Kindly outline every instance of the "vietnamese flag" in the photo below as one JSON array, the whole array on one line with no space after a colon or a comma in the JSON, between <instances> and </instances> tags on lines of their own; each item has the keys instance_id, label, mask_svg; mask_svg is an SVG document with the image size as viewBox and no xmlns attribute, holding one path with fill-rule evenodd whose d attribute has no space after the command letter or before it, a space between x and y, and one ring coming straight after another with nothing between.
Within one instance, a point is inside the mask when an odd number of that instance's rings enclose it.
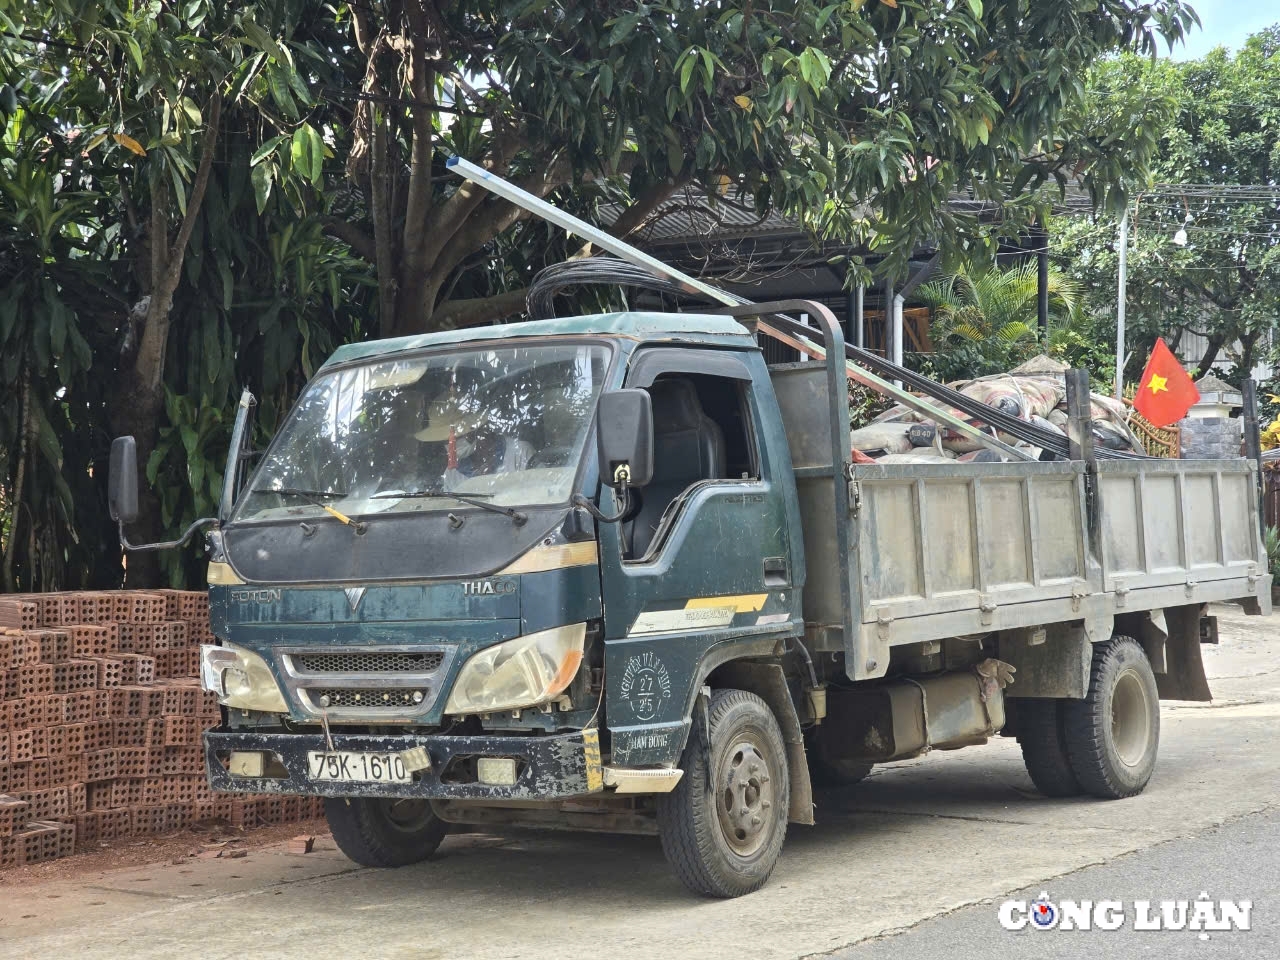
<instances>
[{"instance_id":1,"label":"vietnamese flag","mask_svg":"<svg viewBox=\"0 0 1280 960\"><path fill-rule=\"evenodd\" d=\"M1163 427L1182 419L1192 405L1200 399L1197 387L1175 356L1169 349L1162 338L1158 338L1134 396L1133 407L1154 426Z\"/></svg>"}]
</instances>

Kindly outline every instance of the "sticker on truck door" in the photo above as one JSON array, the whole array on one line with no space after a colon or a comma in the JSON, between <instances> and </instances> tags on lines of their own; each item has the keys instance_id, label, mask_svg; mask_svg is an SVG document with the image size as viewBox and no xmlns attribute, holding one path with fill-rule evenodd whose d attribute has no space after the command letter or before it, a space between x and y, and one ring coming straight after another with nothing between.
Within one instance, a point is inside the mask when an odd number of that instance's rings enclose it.
<instances>
[{"instance_id":1,"label":"sticker on truck door","mask_svg":"<svg viewBox=\"0 0 1280 960\"><path fill-rule=\"evenodd\" d=\"M665 665L652 651L631 656L628 660L622 678L619 692L622 700L628 703L635 719L646 721L653 719L658 713L663 701L672 698L671 678Z\"/></svg>"},{"instance_id":2,"label":"sticker on truck door","mask_svg":"<svg viewBox=\"0 0 1280 960\"><path fill-rule=\"evenodd\" d=\"M628 633L632 635L689 631L730 626L738 613L755 612L763 608L769 594L754 594L691 598L681 608L643 611L637 617Z\"/></svg>"}]
</instances>

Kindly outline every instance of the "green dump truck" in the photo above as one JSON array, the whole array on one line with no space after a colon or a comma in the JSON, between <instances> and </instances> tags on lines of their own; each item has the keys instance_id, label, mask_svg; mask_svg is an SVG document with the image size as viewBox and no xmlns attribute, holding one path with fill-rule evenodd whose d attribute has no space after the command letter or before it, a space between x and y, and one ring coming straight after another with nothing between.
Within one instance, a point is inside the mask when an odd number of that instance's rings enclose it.
<instances>
[{"instance_id":1,"label":"green dump truck","mask_svg":"<svg viewBox=\"0 0 1280 960\"><path fill-rule=\"evenodd\" d=\"M322 795L337 845L358 863L394 867L428 858L453 824L656 833L678 876L694 892L725 897L750 893L769 879L790 823L814 823L813 783L855 783L875 765L1016 734L1033 780L1044 793L1120 799L1142 791L1157 759L1160 699L1208 699L1199 645L1213 633L1206 603L1238 600L1254 613L1269 612L1270 582L1260 541L1254 468L1248 461L1056 460L981 463L854 464L850 444L842 330L823 306L804 307L829 360L767 365L746 307L731 316L633 312L538 321L342 346L317 373L265 451L250 450L252 398L241 401L221 510L208 537L214 644L202 649L202 681L223 703L223 722L203 736L209 779L217 791ZM138 510L131 438L114 445L110 500L123 532Z\"/></svg>"}]
</instances>

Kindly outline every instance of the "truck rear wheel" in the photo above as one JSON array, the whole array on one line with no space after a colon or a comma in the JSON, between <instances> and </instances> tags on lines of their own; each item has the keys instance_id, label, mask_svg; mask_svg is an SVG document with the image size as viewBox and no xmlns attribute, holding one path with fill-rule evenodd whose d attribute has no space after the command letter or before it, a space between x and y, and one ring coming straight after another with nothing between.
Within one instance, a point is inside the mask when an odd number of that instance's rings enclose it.
<instances>
[{"instance_id":1,"label":"truck rear wheel","mask_svg":"<svg viewBox=\"0 0 1280 960\"><path fill-rule=\"evenodd\" d=\"M434 815L428 800L356 797L354 798L325 798L325 815L336 844L349 859L361 865L375 867L399 867L425 860L438 848L448 830L448 824Z\"/></svg>"},{"instance_id":2,"label":"truck rear wheel","mask_svg":"<svg viewBox=\"0 0 1280 960\"><path fill-rule=\"evenodd\" d=\"M1063 703L1063 731L1072 770L1084 791L1102 799L1118 799L1136 795L1145 788L1154 770L1159 742L1159 698L1154 674L1142 647L1131 637L1117 636L1094 647L1089 692L1084 700L1068 700Z\"/></svg>"},{"instance_id":3,"label":"truck rear wheel","mask_svg":"<svg viewBox=\"0 0 1280 960\"><path fill-rule=\"evenodd\" d=\"M1062 701L1056 699L1020 698L1016 701L1017 739L1022 751L1025 766L1037 790L1048 797L1067 797L1079 795L1083 790L1073 771L1067 752L1062 714Z\"/></svg>"},{"instance_id":4,"label":"truck rear wheel","mask_svg":"<svg viewBox=\"0 0 1280 960\"><path fill-rule=\"evenodd\" d=\"M716 690L711 696L705 732L697 716L682 758L684 774L674 791L658 797L657 816L662 847L678 878L693 892L723 898L740 896L757 890L768 880L784 843L789 805L789 776L785 747L779 725L765 702L754 694L739 690Z\"/></svg>"}]
</instances>

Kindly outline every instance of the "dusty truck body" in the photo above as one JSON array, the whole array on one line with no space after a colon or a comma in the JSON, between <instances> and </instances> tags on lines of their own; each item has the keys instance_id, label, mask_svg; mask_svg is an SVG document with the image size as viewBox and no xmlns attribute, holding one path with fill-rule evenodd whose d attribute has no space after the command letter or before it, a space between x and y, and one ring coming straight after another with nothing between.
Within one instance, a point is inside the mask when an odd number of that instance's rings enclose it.
<instances>
[{"instance_id":1,"label":"dusty truck body","mask_svg":"<svg viewBox=\"0 0 1280 960\"><path fill-rule=\"evenodd\" d=\"M853 783L876 764L1016 733L1040 790L1120 799L1143 789L1155 763L1161 698L1208 699L1199 650L1206 602L1239 600L1255 613L1270 609L1251 467L1246 461L1075 461L855 466L851 454L841 333L828 312L812 304L828 360L767 366L748 318L639 312L551 320L345 346L322 368L255 467L246 441L251 402L243 401L222 510L209 539L212 624L220 643L203 649L203 681L224 703L223 723L204 734L208 774L216 790L323 795L338 845L360 863L395 866L428 857L451 824L502 824L657 833L678 875L692 890L722 897L750 892L768 880L789 823L814 822L813 781ZM132 520L127 442L117 440L112 479L114 513Z\"/></svg>"}]
</instances>

